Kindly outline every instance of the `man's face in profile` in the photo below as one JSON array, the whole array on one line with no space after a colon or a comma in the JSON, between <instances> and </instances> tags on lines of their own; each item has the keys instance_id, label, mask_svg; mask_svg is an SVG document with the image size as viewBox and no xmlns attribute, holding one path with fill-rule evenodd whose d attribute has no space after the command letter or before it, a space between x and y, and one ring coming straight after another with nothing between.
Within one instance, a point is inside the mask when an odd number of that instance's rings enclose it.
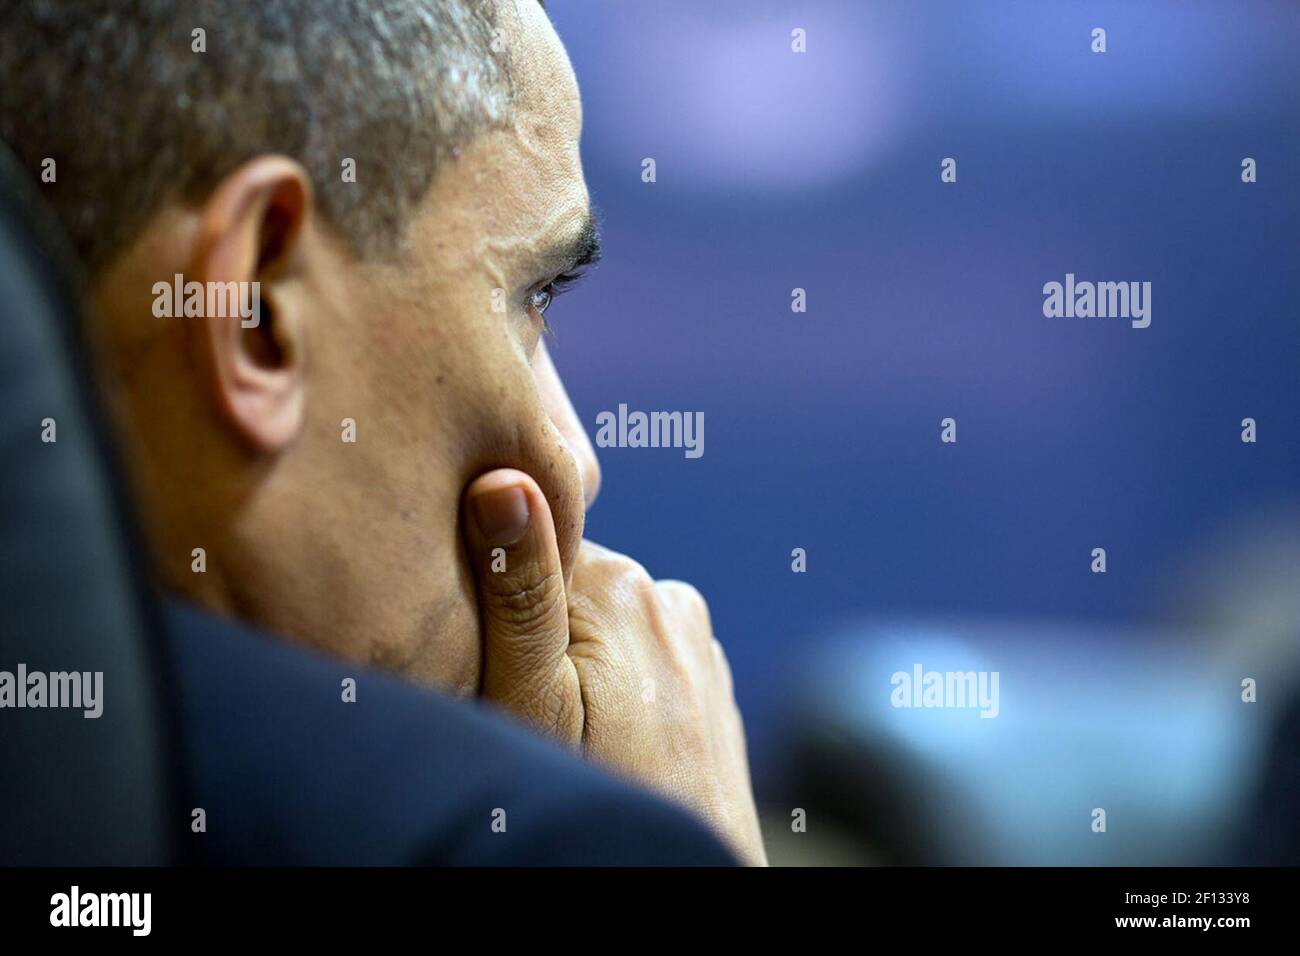
<instances>
[{"instance_id":1,"label":"man's face in profile","mask_svg":"<svg viewBox=\"0 0 1300 956\"><path fill-rule=\"evenodd\" d=\"M141 356L121 378L140 443L146 498L168 576L178 589L274 630L462 692L478 687L482 657L473 577L461 544L460 497L469 481L495 467L518 468L535 478L550 503L567 575L582 537L584 508L600 482L594 454L545 350L543 316L556 281L595 256L595 236L580 158L581 107L574 72L545 12L535 0L500 0L497 39L509 57L514 99L505 122L481 130L441 167L410 219L402 252L373 258L354 257L311 216L293 236L299 251L263 274L264 328L244 331L228 364L250 363L253 373L224 383L219 346L198 350L180 321L161 332L177 350L136 347ZM204 269L174 257L179 235L207 263L224 240L210 212L167 213L99 284L97 299L109 313L148 308L142 294L155 280ZM208 516L198 527L168 510L178 494L189 497L173 507ZM193 574L191 548L206 547L208 571ZM355 442L341 439L345 420L355 421ZM188 394L160 409L158 395ZM421 157L396 155L391 162L420 162ZM216 395L201 394L212 378Z\"/></svg>"},{"instance_id":2,"label":"man's face in profile","mask_svg":"<svg viewBox=\"0 0 1300 956\"><path fill-rule=\"evenodd\" d=\"M89 272L88 335L162 581L170 591L282 637L318 646L343 666L371 664L486 701L547 738L698 813L748 862L765 862L731 673L701 594L684 581L655 581L636 560L582 540L585 509L600 483L593 452L543 346L551 298L599 253L580 157L581 105L568 58L538 0L277 0L273 5L202 0L79 0L73 17L44 0L19 0L0 40L0 135L60 155L60 182L46 194ZM74 89L48 110L23 110L19 104L51 100L46 79L71 62ZM207 42L177 42L177 21L212 23ZM70 112L77 122L45 122Z\"/></svg>"},{"instance_id":3,"label":"man's face in profile","mask_svg":"<svg viewBox=\"0 0 1300 956\"><path fill-rule=\"evenodd\" d=\"M572 272L592 250L594 234L579 150L582 116L577 84L564 49L539 3L507 0L500 14L501 40L510 50L515 86L515 104L505 128L481 132L454 162L444 165L411 228L406 262L366 271L367 296L386 303L383 310L355 314L356 344L341 338L332 377L347 378L354 355L369 359L354 370L368 407L358 413L387 424L364 451L367 461L363 472L390 483L388 496L357 505L367 516L355 545L375 561L356 582L357 600L370 604L385 591L405 612L392 617L394 663L471 690L478 682L478 615L471 572L461 551L457 519L460 494L473 477L493 467L516 467L535 477L551 502L563 558L569 568L582 535L584 502L594 497L600 478L595 456L546 352L544 330L553 280ZM340 400L321 424L329 433L346 407ZM371 608L355 624L373 629L379 609ZM338 446L331 440L330 454L347 454L364 449Z\"/></svg>"}]
</instances>

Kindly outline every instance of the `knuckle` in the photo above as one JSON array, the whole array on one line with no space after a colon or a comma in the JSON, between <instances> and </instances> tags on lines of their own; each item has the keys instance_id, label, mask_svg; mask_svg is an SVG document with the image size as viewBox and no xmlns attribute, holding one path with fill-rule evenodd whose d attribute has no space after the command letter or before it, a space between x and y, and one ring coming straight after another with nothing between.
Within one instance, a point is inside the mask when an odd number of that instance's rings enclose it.
<instances>
[{"instance_id":1,"label":"knuckle","mask_svg":"<svg viewBox=\"0 0 1300 956\"><path fill-rule=\"evenodd\" d=\"M699 590L688 582L674 579L670 579L657 582L660 592L675 606L686 612L696 616L706 616L708 609L707 602Z\"/></svg>"},{"instance_id":2,"label":"knuckle","mask_svg":"<svg viewBox=\"0 0 1300 956\"><path fill-rule=\"evenodd\" d=\"M575 575L575 585L589 593L603 591L622 594L640 599L648 592L653 592L654 580L642 565L627 556L611 551L605 551L593 557L579 575Z\"/></svg>"},{"instance_id":3,"label":"knuckle","mask_svg":"<svg viewBox=\"0 0 1300 956\"><path fill-rule=\"evenodd\" d=\"M733 687L733 677L729 662L724 649L720 642L714 639L712 643L713 654L717 670L729 693Z\"/></svg>"},{"instance_id":4,"label":"knuckle","mask_svg":"<svg viewBox=\"0 0 1300 956\"><path fill-rule=\"evenodd\" d=\"M642 565L630 558L623 558L617 573L618 578L622 586L637 594L647 594L653 592L655 583L652 577Z\"/></svg>"},{"instance_id":5,"label":"knuckle","mask_svg":"<svg viewBox=\"0 0 1300 956\"><path fill-rule=\"evenodd\" d=\"M586 570L593 571L610 578L616 578L631 573L639 572L648 575L640 564L628 556L583 538L579 551L579 565Z\"/></svg>"},{"instance_id":6,"label":"knuckle","mask_svg":"<svg viewBox=\"0 0 1300 956\"><path fill-rule=\"evenodd\" d=\"M580 543L576 563L577 567L597 564L604 559L617 553L589 539L583 538Z\"/></svg>"},{"instance_id":7,"label":"knuckle","mask_svg":"<svg viewBox=\"0 0 1300 956\"><path fill-rule=\"evenodd\" d=\"M685 626L693 635L706 640L712 639L712 628L710 612L706 600L696 587L684 581L669 580L658 582L657 589L672 619L680 626Z\"/></svg>"},{"instance_id":8,"label":"knuckle","mask_svg":"<svg viewBox=\"0 0 1300 956\"><path fill-rule=\"evenodd\" d=\"M563 577L557 572L549 572L537 577L507 579L499 582L493 591L491 600L492 614L496 619L522 628L542 621L555 612L563 595Z\"/></svg>"}]
</instances>

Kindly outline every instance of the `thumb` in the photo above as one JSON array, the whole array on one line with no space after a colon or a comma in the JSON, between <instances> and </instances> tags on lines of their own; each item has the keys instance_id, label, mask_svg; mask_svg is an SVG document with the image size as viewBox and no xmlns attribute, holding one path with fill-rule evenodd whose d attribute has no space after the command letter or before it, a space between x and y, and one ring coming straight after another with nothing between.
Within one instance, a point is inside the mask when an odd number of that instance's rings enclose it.
<instances>
[{"instance_id":1,"label":"thumb","mask_svg":"<svg viewBox=\"0 0 1300 956\"><path fill-rule=\"evenodd\" d=\"M581 738L583 714L577 674L567 653L569 634L564 579L553 521L547 500L533 478L515 469L499 469L479 476L466 488L463 519L468 556L476 578L484 641L483 696L510 710L539 729L576 744Z\"/></svg>"}]
</instances>

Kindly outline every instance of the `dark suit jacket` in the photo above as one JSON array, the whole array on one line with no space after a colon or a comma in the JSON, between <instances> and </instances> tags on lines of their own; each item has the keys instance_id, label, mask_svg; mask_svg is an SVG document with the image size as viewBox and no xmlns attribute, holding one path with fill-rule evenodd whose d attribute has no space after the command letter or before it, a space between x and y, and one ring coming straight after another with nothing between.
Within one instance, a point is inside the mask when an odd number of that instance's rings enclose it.
<instances>
[{"instance_id":1,"label":"dark suit jacket","mask_svg":"<svg viewBox=\"0 0 1300 956\"><path fill-rule=\"evenodd\" d=\"M422 864L515 865L734 865L733 859L706 827L681 810L608 776L481 705L449 699L390 676L333 660L177 603L166 610L180 723L178 735L189 770L189 807L206 811L206 832L191 835L199 861L223 864L373 865ZM342 681L350 676L356 680L356 702L343 702Z\"/></svg>"}]
</instances>

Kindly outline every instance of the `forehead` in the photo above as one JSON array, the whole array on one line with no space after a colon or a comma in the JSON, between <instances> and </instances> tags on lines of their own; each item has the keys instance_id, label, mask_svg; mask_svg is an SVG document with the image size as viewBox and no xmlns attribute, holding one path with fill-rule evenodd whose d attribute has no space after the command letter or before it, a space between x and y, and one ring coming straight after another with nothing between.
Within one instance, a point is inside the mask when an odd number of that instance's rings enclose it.
<instances>
[{"instance_id":1,"label":"forehead","mask_svg":"<svg viewBox=\"0 0 1300 956\"><path fill-rule=\"evenodd\" d=\"M451 276L484 273L493 286L510 287L519 277L514 274L541 248L554 245L581 233L590 208L579 153L582 116L577 84L568 57L546 14L536 0L499 0L497 23L509 57L515 93L509 117L501 127L484 130L463 149L458 159L440 168L427 201L427 215L415 224L415 238L428 262L443 267Z\"/></svg>"},{"instance_id":2,"label":"forehead","mask_svg":"<svg viewBox=\"0 0 1300 956\"><path fill-rule=\"evenodd\" d=\"M541 4L533 0L498 0L498 28L508 53L514 88L516 108L527 114L556 124L560 130L576 139L581 128L581 108L576 79L566 52Z\"/></svg>"}]
</instances>

